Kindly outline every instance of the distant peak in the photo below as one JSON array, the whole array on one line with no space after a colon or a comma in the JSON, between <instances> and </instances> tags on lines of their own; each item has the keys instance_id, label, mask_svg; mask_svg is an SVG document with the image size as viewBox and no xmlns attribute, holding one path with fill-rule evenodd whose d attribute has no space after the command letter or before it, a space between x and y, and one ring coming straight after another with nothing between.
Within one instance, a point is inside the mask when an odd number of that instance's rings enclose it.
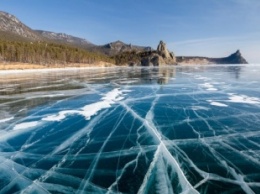
<instances>
[{"instance_id":1,"label":"distant peak","mask_svg":"<svg viewBox=\"0 0 260 194\"><path fill-rule=\"evenodd\" d=\"M230 55L231 56L242 57L242 55L239 49L237 51Z\"/></svg>"},{"instance_id":2,"label":"distant peak","mask_svg":"<svg viewBox=\"0 0 260 194\"><path fill-rule=\"evenodd\" d=\"M2 11L0 11L0 15L12 16L12 15L6 12Z\"/></svg>"},{"instance_id":3,"label":"distant peak","mask_svg":"<svg viewBox=\"0 0 260 194\"><path fill-rule=\"evenodd\" d=\"M234 64L246 64L248 63L244 58L241 53L239 49L236 51L236 52L227 57L229 63Z\"/></svg>"},{"instance_id":4,"label":"distant peak","mask_svg":"<svg viewBox=\"0 0 260 194\"><path fill-rule=\"evenodd\" d=\"M239 56L240 54L241 56L241 53L239 49L234 53Z\"/></svg>"},{"instance_id":5,"label":"distant peak","mask_svg":"<svg viewBox=\"0 0 260 194\"><path fill-rule=\"evenodd\" d=\"M119 40L109 43L112 44L120 44L127 45L125 43Z\"/></svg>"},{"instance_id":6,"label":"distant peak","mask_svg":"<svg viewBox=\"0 0 260 194\"><path fill-rule=\"evenodd\" d=\"M0 11L0 16L5 17L17 23L21 23L20 22L15 16L11 14L6 12Z\"/></svg>"}]
</instances>

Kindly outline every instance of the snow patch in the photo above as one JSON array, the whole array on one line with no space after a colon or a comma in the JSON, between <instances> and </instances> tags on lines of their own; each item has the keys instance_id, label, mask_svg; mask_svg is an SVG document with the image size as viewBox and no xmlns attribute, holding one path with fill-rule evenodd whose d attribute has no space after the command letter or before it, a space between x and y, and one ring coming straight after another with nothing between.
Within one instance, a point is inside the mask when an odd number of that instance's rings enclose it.
<instances>
[{"instance_id":1,"label":"snow patch","mask_svg":"<svg viewBox=\"0 0 260 194\"><path fill-rule=\"evenodd\" d=\"M201 76L197 76L194 78L198 80L202 80L207 81L212 79L210 78Z\"/></svg>"},{"instance_id":2,"label":"snow patch","mask_svg":"<svg viewBox=\"0 0 260 194\"><path fill-rule=\"evenodd\" d=\"M219 90L213 87L212 88L208 88L205 90L212 91L216 91Z\"/></svg>"},{"instance_id":3,"label":"snow patch","mask_svg":"<svg viewBox=\"0 0 260 194\"><path fill-rule=\"evenodd\" d=\"M1 123L3 123L11 120L15 118L14 117L10 117L10 118L1 119L0 122Z\"/></svg>"},{"instance_id":4,"label":"snow patch","mask_svg":"<svg viewBox=\"0 0 260 194\"><path fill-rule=\"evenodd\" d=\"M202 85L202 87L207 89L205 90L211 91L215 91L219 90L215 88L214 87L211 83L203 83L205 84L200 84L201 87Z\"/></svg>"},{"instance_id":5,"label":"snow patch","mask_svg":"<svg viewBox=\"0 0 260 194\"><path fill-rule=\"evenodd\" d=\"M28 97L25 99L29 99L40 98L51 98L60 96L64 96L64 94L51 94L47 95L35 96Z\"/></svg>"},{"instance_id":6,"label":"snow patch","mask_svg":"<svg viewBox=\"0 0 260 194\"><path fill-rule=\"evenodd\" d=\"M121 100L125 98L121 96L124 93L117 88L109 92L103 97L101 99L102 101L90 104L85 106L79 110L70 110L62 111L55 115L51 115L41 119L44 121L60 121L66 118L66 116L76 114L84 116L86 120L90 120L91 117L95 115L100 111L103 109L110 108L112 104L115 104L116 102Z\"/></svg>"},{"instance_id":7,"label":"snow patch","mask_svg":"<svg viewBox=\"0 0 260 194\"><path fill-rule=\"evenodd\" d=\"M200 110L204 110L208 111L209 109L209 108L201 106L192 106L191 109L195 111Z\"/></svg>"},{"instance_id":8,"label":"snow patch","mask_svg":"<svg viewBox=\"0 0 260 194\"><path fill-rule=\"evenodd\" d=\"M249 97L245 95L231 95L229 98L229 102L238 103L254 104L260 104L260 99L256 97Z\"/></svg>"},{"instance_id":9,"label":"snow patch","mask_svg":"<svg viewBox=\"0 0 260 194\"><path fill-rule=\"evenodd\" d=\"M39 122L38 121L35 121L31 122L26 122L18 124L14 126L13 130L18 130L30 128L37 126Z\"/></svg>"},{"instance_id":10,"label":"snow patch","mask_svg":"<svg viewBox=\"0 0 260 194\"><path fill-rule=\"evenodd\" d=\"M213 101L209 103L214 106L224 107L228 107L228 105L218 102L215 102Z\"/></svg>"}]
</instances>

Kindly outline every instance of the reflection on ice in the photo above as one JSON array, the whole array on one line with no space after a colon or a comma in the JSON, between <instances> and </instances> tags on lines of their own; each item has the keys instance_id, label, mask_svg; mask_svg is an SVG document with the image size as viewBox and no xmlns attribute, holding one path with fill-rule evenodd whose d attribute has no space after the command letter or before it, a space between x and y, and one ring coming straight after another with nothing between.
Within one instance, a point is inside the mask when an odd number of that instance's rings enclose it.
<instances>
[{"instance_id":1,"label":"reflection on ice","mask_svg":"<svg viewBox=\"0 0 260 194\"><path fill-rule=\"evenodd\" d=\"M190 66L186 67L137 68L117 68L67 71L63 72L47 72L39 74L2 74L0 80L0 193L129 193L149 194L166 193L260 193L260 101L259 78L256 72L260 71L260 66Z\"/></svg>"}]
</instances>

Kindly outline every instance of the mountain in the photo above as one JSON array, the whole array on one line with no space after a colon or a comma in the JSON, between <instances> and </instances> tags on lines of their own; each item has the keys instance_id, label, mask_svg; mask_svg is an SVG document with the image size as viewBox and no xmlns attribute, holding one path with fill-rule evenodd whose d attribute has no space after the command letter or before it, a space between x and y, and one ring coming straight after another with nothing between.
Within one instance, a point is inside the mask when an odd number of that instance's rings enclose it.
<instances>
[{"instance_id":1,"label":"mountain","mask_svg":"<svg viewBox=\"0 0 260 194\"><path fill-rule=\"evenodd\" d=\"M39 34L24 24L14 16L8 13L0 11L0 29L1 35L3 35L7 34L6 36L10 35L9 36L13 35L16 37L18 36L25 39L34 40L41 40L42 38Z\"/></svg>"},{"instance_id":2,"label":"mountain","mask_svg":"<svg viewBox=\"0 0 260 194\"><path fill-rule=\"evenodd\" d=\"M102 46L99 46L99 49L106 54L111 56L124 52L136 51L137 52L151 51L153 49L150 47L138 46L130 44L127 44L123 42L118 40L118 41L113 42L106 44Z\"/></svg>"},{"instance_id":3,"label":"mountain","mask_svg":"<svg viewBox=\"0 0 260 194\"><path fill-rule=\"evenodd\" d=\"M248 63L244 57L242 55L240 51L241 50L237 50L236 52L225 58L222 58L222 60L218 61L223 63L226 64L246 64Z\"/></svg>"},{"instance_id":4,"label":"mountain","mask_svg":"<svg viewBox=\"0 0 260 194\"><path fill-rule=\"evenodd\" d=\"M180 56L176 57L176 60L178 64L248 64L248 63L242 55L240 51L238 49L236 52L226 57L220 58L199 57L193 56Z\"/></svg>"}]
</instances>

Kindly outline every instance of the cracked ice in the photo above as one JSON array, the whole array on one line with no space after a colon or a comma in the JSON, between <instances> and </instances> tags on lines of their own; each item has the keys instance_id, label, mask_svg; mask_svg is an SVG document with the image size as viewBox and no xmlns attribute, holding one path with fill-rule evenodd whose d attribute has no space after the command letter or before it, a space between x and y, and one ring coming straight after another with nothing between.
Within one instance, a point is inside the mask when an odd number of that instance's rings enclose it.
<instances>
[{"instance_id":1,"label":"cracked ice","mask_svg":"<svg viewBox=\"0 0 260 194\"><path fill-rule=\"evenodd\" d=\"M260 66L213 66L142 68L119 68L74 70L61 72L56 71L36 72L32 73L0 72L0 193L103 193L107 194L126 193L151 194L192 193L260 193L260 79L257 73L260 71Z\"/></svg>"}]
</instances>

